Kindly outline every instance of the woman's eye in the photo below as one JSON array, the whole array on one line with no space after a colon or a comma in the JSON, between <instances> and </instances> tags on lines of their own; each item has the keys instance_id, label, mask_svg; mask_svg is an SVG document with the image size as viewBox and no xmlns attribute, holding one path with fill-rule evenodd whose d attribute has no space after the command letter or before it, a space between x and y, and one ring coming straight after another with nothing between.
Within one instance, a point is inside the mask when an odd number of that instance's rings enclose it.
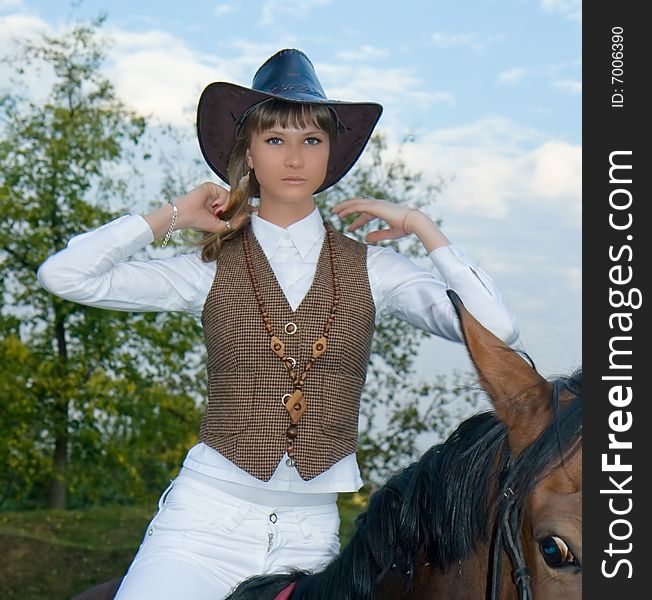
<instances>
[{"instance_id":1,"label":"woman's eye","mask_svg":"<svg viewBox=\"0 0 652 600\"><path fill-rule=\"evenodd\" d=\"M578 568L579 566L574 556L567 545L564 540L556 536L548 536L539 541L539 549L543 558L548 565L553 568L559 568L573 566Z\"/></svg>"},{"instance_id":2,"label":"woman's eye","mask_svg":"<svg viewBox=\"0 0 652 600\"><path fill-rule=\"evenodd\" d=\"M266 142L269 144L273 145L277 145L282 143L282 140L280 138L276 137L271 137L266 140Z\"/></svg>"},{"instance_id":3,"label":"woman's eye","mask_svg":"<svg viewBox=\"0 0 652 600\"><path fill-rule=\"evenodd\" d=\"M306 139L306 143L309 145L316 145L322 142L320 138L312 137L310 137Z\"/></svg>"}]
</instances>

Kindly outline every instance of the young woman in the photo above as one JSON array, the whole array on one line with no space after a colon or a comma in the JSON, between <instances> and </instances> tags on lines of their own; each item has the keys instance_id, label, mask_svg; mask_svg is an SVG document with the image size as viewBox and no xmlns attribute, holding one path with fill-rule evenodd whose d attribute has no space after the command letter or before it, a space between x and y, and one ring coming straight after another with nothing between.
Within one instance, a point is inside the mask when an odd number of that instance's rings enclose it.
<instances>
[{"instance_id":1,"label":"young woman","mask_svg":"<svg viewBox=\"0 0 652 600\"><path fill-rule=\"evenodd\" d=\"M207 163L232 189L206 182L179 199L144 216L125 216L76 238L41 266L38 279L51 293L88 305L131 311L188 311L202 318L207 347L208 405L202 420L199 443L190 450L177 477L160 498L159 507L117 596L120 600L189 598L213 600L225 596L240 580L257 573L282 571L290 568L319 569L339 551L336 493L357 490L362 484L355 456L359 399L365 378L375 321L389 313L446 339L461 341L456 319L445 290L452 287L481 322L510 344L518 335L512 318L490 278L455 249L431 219L418 210L378 200L354 198L332 209L340 217L358 213L350 231L377 217L388 226L367 236L369 242L415 234L428 250L439 277L387 248L367 245L337 233L323 223L312 196L336 182L356 163L383 109L377 104L328 101L307 56L292 48L273 55L257 72L251 89L226 83L213 83L202 93L198 113L198 136ZM141 263L128 258L155 239L168 240L173 230L188 228L206 232L201 252ZM259 208L250 215L249 201L258 196Z\"/></svg>"}]
</instances>

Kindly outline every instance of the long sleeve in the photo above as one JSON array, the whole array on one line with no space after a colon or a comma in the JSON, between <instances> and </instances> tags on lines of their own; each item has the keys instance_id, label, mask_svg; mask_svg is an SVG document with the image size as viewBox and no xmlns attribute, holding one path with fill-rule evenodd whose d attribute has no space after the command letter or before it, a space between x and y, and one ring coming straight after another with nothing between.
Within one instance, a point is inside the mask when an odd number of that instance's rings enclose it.
<instances>
[{"instance_id":1,"label":"long sleeve","mask_svg":"<svg viewBox=\"0 0 652 600\"><path fill-rule=\"evenodd\" d=\"M186 311L199 316L215 274L215 263L202 263L198 254L184 254L166 258L143 261L129 260L131 256L153 241L152 230L142 217L126 215L96 229L72 238L64 249L48 258L38 269L38 280L44 288L56 295L71 301L91 306L127 311Z\"/></svg>"},{"instance_id":2,"label":"long sleeve","mask_svg":"<svg viewBox=\"0 0 652 600\"><path fill-rule=\"evenodd\" d=\"M379 315L391 314L424 330L450 340L462 341L456 313L445 291L450 288L456 291L469 311L487 328L509 345L518 338L518 328L513 317L491 279L484 271L474 264L453 246L437 248L431 252L430 258L439 275L425 269L387 247L370 246L368 252L368 268L371 287Z\"/></svg>"}]
</instances>

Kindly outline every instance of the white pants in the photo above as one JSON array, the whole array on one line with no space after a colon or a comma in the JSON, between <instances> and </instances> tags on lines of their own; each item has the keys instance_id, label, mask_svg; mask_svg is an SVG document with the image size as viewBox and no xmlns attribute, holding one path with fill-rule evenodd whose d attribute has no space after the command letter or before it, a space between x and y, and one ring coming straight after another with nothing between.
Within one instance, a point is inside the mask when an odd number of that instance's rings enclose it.
<instances>
[{"instance_id":1,"label":"white pants","mask_svg":"<svg viewBox=\"0 0 652 600\"><path fill-rule=\"evenodd\" d=\"M195 600L221 600L241 581L255 574L285 572L292 567L320 571L339 551L339 517L336 502L307 506L268 506L237 497L185 475L183 470L159 499L159 509L147 528L143 541L116 596L116 600L172 600L191 598ZM289 494L305 497L309 494Z\"/></svg>"}]
</instances>

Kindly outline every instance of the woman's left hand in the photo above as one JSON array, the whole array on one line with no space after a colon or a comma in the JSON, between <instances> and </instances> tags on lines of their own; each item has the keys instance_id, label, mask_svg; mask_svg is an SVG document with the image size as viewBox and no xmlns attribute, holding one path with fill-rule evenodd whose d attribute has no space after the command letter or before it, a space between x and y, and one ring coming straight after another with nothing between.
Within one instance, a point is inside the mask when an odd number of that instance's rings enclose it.
<instances>
[{"instance_id":1,"label":"woman's left hand","mask_svg":"<svg viewBox=\"0 0 652 600\"><path fill-rule=\"evenodd\" d=\"M389 202L384 200L359 197L356 197L340 203L333 207L332 212L342 218L357 212L361 214L346 229L351 232L356 230L375 218L379 218L385 221L390 227L370 232L365 239L368 243L374 243L381 240L398 239L413 232L410 228L410 217L413 212L415 216L421 212L416 209Z\"/></svg>"}]
</instances>

